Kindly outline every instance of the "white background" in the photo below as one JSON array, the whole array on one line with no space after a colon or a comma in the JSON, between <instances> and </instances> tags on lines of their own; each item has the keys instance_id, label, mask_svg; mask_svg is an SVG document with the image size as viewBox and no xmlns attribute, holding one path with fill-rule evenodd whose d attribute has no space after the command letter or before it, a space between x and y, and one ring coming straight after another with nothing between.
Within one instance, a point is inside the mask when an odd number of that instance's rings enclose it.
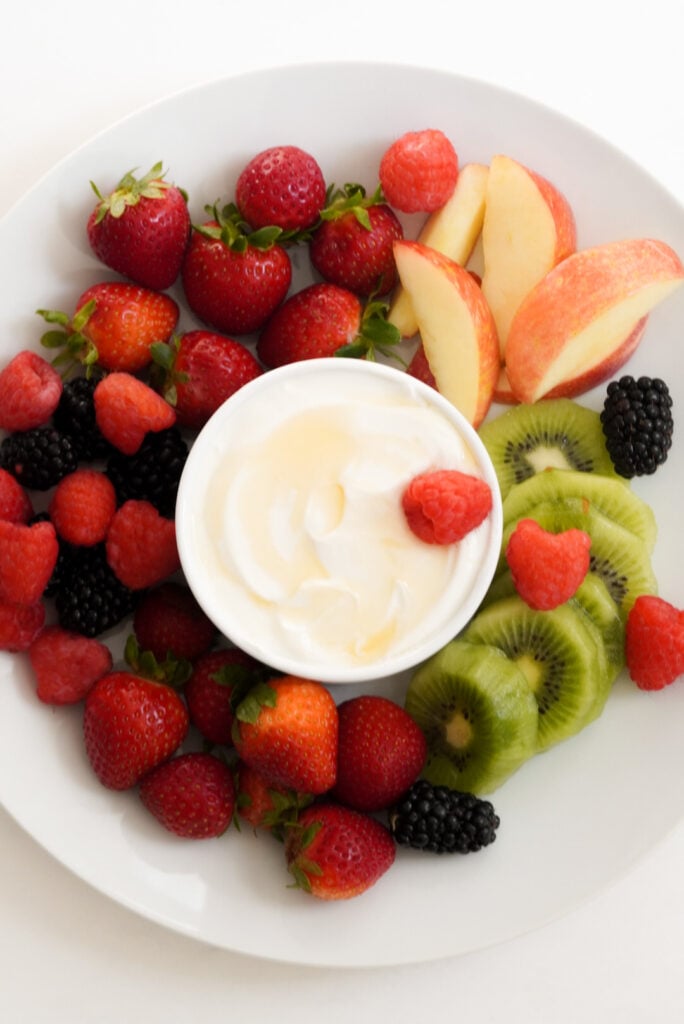
<instances>
[{"instance_id":1,"label":"white background","mask_svg":"<svg viewBox=\"0 0 684 1024\"><path fill-rule=\"evenodd\" d=\"M677 3L662 0L616 4L576 0L566 6L531 0L456 3L452 0L334 5L315 0L236 5L224 0L196 0L190 5L120 0L115 4L41 0L12 5L11 20L3 25L0 76L2 155L0 162L0 214L58 160L112 122L165 95L227 74L270 65L331 58L382 59L433 67L483 79L546 103L607 138L662 182L681 201L684 197L684 65ZM586 906L532 934L488 950L432 964L392 969L341 972L287 967L214 950L154 926L89 889L42 851L0 808L0 1019L6 1024L75 1022L226 1020L337 1021L452 1021L563 1024L580 1022L680 1022L684 1005L684 826L680 828L632 872ZM444 907L446 919L459 908Z\"/></svg>"}]
</instances>

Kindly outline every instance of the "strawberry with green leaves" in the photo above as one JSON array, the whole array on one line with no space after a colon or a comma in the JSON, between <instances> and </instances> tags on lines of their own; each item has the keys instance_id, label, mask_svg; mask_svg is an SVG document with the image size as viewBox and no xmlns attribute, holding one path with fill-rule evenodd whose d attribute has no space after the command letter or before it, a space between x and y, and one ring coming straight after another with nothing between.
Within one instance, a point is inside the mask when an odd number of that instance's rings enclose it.
<instances>
[{"instance_id":1,"label":"strawberry with green leaves","mask_svg":"<svg viewBox=\"0 0 684 1024\"><path fill-rule=\"evenodd\" d=\"M288 253L279 242L282 232L279 227L267 227L252 231L244 223L234 205L230 204L221 210L216 206L206 208L211 219L200 225L194 225L181 273L181 277L186 299L191 310L204 324L226 334L249 334L259 330L286 296L292 277L292 267Z\"/></svg>"},{"instance_id":2,"label":"strawberry with green leaves","mask_svg":"<svg viewBox=\"0 0 684 1024\"><path fill-rule=\"evenodd\" d=\"M249 689L260 666L252 657L237 648L229 647L205 652L195 660L184 691L192 723L208 743L228 746L232 745L235 695Z\"/></svg>"},{"instance_id":3,"label":"strawberry with green leaves","mask_svg":"<svg viewBox=\"0 0 684 1024\"><path fill-rule=\"evenodd\" d=\"M93 252L107 266L139 285L159 291L169 288L178 277L190 232L190 221L185 192L165 180L162 164L157 162L142 178L136 178L132 172L126 173L111 193L103 195L95 184L90 182L98 200L87 221L87 236Z\"/></svg>"},{"instance_id":4,"label":"strawberry with green leaves","mask_svg":"<svg viewBox=\"0 0 684 1024\"><path fill-rule=\"evenodd\" d=\"M248 824L256 831L261 830L269 832L279 839L283 838L287 827L296 822L300 810L309 805L314 798L308 794L300 794L271 783L259 772L242 762L238 762L236 773L236 808L239 821Z\"/></svg>"}]
</instances>

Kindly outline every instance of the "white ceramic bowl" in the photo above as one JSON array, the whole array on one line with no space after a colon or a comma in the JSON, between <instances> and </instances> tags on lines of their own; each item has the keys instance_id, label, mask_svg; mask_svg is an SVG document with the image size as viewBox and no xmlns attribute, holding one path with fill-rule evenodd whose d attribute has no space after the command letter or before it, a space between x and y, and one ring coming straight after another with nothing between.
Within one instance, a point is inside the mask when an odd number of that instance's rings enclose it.
<instances>
[{"instance_id":1,"label":"white ceramic bowl","mask_svg":"<svg viewBox=\"0 0 684 1024\"><path fill-rule=\"evenodd\" d=\"M195 440L181 479L176 512L179 552L187 582L206 613L229 640L273 669L329 683L357 683L391 675L421 663L459 632L477 609L492 578L499 554L502 529L501 500L493 466L478 436L463 416L434 390L394 367L362 360L332 358L303 361L267 372L241 389L214 414ZM493 492L493 509L485 522L457 545L426 545L411 533L401 512L400 493L415 474L437 468L459 469L484 477Z\"/></svg>"}]
</instances>

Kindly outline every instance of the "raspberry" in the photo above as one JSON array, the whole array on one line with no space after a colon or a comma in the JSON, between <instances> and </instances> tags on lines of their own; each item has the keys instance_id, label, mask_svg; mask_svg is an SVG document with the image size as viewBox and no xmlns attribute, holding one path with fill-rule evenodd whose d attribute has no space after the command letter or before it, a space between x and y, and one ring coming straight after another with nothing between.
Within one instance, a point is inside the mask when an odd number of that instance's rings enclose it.
<instances>
[{"instance_id":1,"label":"raspberry","mask_svg":"<svg viewBox=\"0 0 684 1024\"><path fill-rule=\"evenodd\" d=\"M48 522L38 522L31 525L0 520L0 600L11 604L32 605L41 599L49 581L57 561L59 546L53 525Z\"/></svg>"},{"instance_id":2,"label":"raspberry","mask_svg":"<svg viewBox=\"0 0 684 1024\"><path fill-rule=\"evenodd\" d=\"M105 543L108 564L120 582L133 591L142 590L160 583L180 568L174 521L161 516L151 503L145 501L129 500L117 510L111 522Z\"/></svg>"},{"instance_id":3,"label":"raspberry","mask_svg":"<svg viewBox=\"0 0 684 1024\"><path fill-rule=\"evenodd\" d=\"M557 534L546 531L533 519L522 519L517 524L508 542L505 554L516 590L528 606L537 610L550 610L564 603L572 597L589 571L591 538L585 531L572 528Z\"/></svg>"},{"instance_id":4,"label":"raspberry","mask_svg":"<svg viewBox=\"0 0 684 1024\"><path fill-rule=\"evenodd\" d=\"M112 518L116 509L116 494L113 483L105 474L94 469L83 468L77 470L65 477L58 483L49 506L50 518L60 538L73 545L89 546L102 542L105 538Z\"/></svg>"},{"instance_id":5,"label":"raspberry","mask_svg":"<svg viewBox=\"0 0 684 1024\"><path fill-rule=\"evenodd\" d=\"M432 544L450 544L459 541L484 521L492 507L492 495L488 484L480 478L454 470L438 470L418 475L410 481L402 496L402 507L410 528L422 541Z\"/></svg>"},{"instance_id":6,"label":"raspberry","mask_svg":"<svg viewBox=\"0 0 684 1024\"><path fill-rule=\"evenodd\" d=\"M315 223L326 198L326 187L322 172L314 157L295 146L276 146L260 152L248 163L239 176L236 185L236 201L242 217L255 229L267 226L276 226L288 231L306 229Z\"/></svg>"},{"instance_id":7,"label":"raspberry","mask_svg":"<svg viewBox=\"0 0 684 1024\"><path fill-rule=\"evenodd\" d=\"M41 356L28 350L21 350L0 372L0 428L10 431L24 431L42 426L49 420L57 406L63 389L62 379L52 365Z\"/></svg>"},{"instance_id":8,"label":"raspberry","mask_svg":"<svg viewBox=\"0 0 684 1024\"><path fill-rule=\"evenodd\" d=\"M626 626L625 649L627 666L631 677L638 687L645 690L659 690L670 684L684 672L684 613L662 598L651 595L642 595L637 598L628 615Z\"/></svg>"},{"instance_id":9,"label":"raspberry","mask_svg":"<svg viewBox=\"0 0 684 1024\"><path fill-rule=\"evenodd\" d=\"M385 197L391 206L406 213L423 212L430 213L444 205L454 191L458 175L458 157L451 142L441 131L433 129L405 133L391 144L382 157L379 172L380 180Z\"/></svg>"},{"instance_id":10,"label":"raspberry","mask_svg":"<svg viewBox=\"0 0 684 1024\"><path fill-rule=\"evenodd\" d=\"M159 394L141 380L126 372L112 372L102 379L95 388L94 399L96 422L103 435L117 449L127 455L133 455L139 450L147 433L165 430L174 424L176 417L175 411Z\"/></svg>"},{"instance_id":11,"label":"raspberry","mask_svg":"<svg viewBox=\"0 0 684 1024\"><path fill-rule=\"evenodd\" d=\"M195 660L211 648L217 635L216 627L203 611L187 586L173 581L168 581L151 590L141 598L134 615L133 629L140 648L153 653L158 661L162 661L170 654L177 659Z\"/></svg>"},{"instance_id":12,"label":"raspberry","mask_svg":"<svg viewBox=\"0 0 684 1024\"><path fill-rule=\"evenodd\" d=\"M28 653L36 681L36 693L40 700L47 704L60 705L76 703L85 697L96 681L112 668L112 656L108 647L99 641L65 630L59 626L49 626L42 631L29 647Z\"/></svg>"},{"instance_id":13,"label":"raspberry","mask_svg":"<svg viewBox=\"0 0 684 1024\"><path fill-rule=\"evenodd\" d=\"M24 489L14 477L4 469L0 469L0 519L18 523L26 523L33 517L33 508L30 498Z\"/></svg>"},{"instance_id":14,"label":"raspberry","mask_svg":"<svg viewBox=\"0 0 684 1024\"><path fill-rule=\"evenodd\" d=\"M42 601L31 605L19 605L0 601L0 650L11 652L26 651L43 627L45 620L45 606Z\"/></svg>"}]
</instances>

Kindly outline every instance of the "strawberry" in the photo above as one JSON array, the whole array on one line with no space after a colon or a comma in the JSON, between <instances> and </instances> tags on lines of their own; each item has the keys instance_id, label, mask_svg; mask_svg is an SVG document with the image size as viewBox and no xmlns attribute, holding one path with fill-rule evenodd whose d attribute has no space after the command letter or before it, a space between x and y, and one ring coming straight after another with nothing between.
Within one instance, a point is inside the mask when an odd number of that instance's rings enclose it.
<instances>
[{"instance_id":1,"label":"strawberry","mask_svg":"<svg viewBox=\"0 0 684 1024\"><path fill-rule=\"evenodd\" d=\"M214 207L212 219L194 228L183 264L181 276L186 299L193 313L206 325L226 334L247 334L258 331L285 297L292 279L292 267L287 251L276 242L281 234L280 228L264 228L254 232L246 232L235 210L229 206L220 212Z\"/></svg>"},{"instance_id":2,"label":"strawberry","mask_svg":"<svg viewBox=\"0 0 684 1024\"><path fill-rule=\"evenodd\" d=\"M296 146L286 145L268 148L254 156L241 172L236 183L236 203L242 217L251 227L256 229L272 225L289 232L310 228L316 221L326 199L326 188L323 174L316 160L308 153Z\"/></svg>"},{"instance_id":3,"label":"strawberry","mask_svg":"<svg viewBox=\"0 0 684 1024\"><path fill-rule=\"evenodd\" d=\"M527 518L519 521L509 539L505 553L515 588L527 605L536 610L550 610L564 603L572 597L584 579L590 567L590 555L591 537L583 530L571 529L555 534L544 529L535 520Z\"/></svg>"},{"instance_id":4,"label":"strawberry","mask_svg":"<svg viewBox=\"0 0 684 1024\"><path fill-rule=\"evenodd\" d=\"M272 678L266 683L258 683L238 705L235 714L234 742L241 759L261 773L274 785L316 795L326 792L334 785L336 777L338 722L337 708L331 694L321 683L292 676Z\"/></svg>"},{"instance_id":5,"label":"strawberry","mask_svg":"<svg viewBox=\"0 0 684 1024\"><path fill-rule=\"evenodd\" d=\"M238 648L223 648L206 652L195 660L191 674L185 686L185 696L192 722L209 743L221 745L232 745L234 691L237 686L242 690L260 666L254 659Z\"/></svg>"},{"instance_id":6,"label":"strawberry","mask_svg":"<svg viewBox=\"0 0 684 1024\"><path fill-rule=\"evenodd\" d=\"M21 350L0 372L0 428L10 431L24 431L41 426L49 420L58 405L63 389L62 379L52 365L40 355L29 350Z\"/></svg>"},{"instance_id":7,"label":"strawberry","mask_svg":"<svg viewBox=\"0 0 684 1024\"><path fill-rule=\"evenodd\" d=\"M174 520L163 517L149 501L130 499L118 508L112 519L105 543L107 562L117 578L123 585L133 591L142 590L159 584L180 568Z\"/></svg>"},{"instance_id":8,"label":"strawberry","mask_svg":"<svg viewBox=\"0 0 684 1024\"><path fill-rule=\"evenodd\" d=\"M189 726L186 707L176 691L166 684L148 679L128 671L113 671L102 676L91 689L85 700L83 724L85 749L93 770L103 785L116 791L131 788L149 771L174 753L184 740Z\"/></svg>"},{"instance_id":9,"label":"strawberry","mask_svg":"<svg viewBox=\"0 0 684 1024\"><path fill-rule=\"evenodd\" d=\"M45 520L28 524L0 520L0 600L6 603L30 606L41 600L57 561L59 546L54 526Z\"/></svg>"},{"instance_id":10,"label":"strawberry","mask_svg":"<svg viewBox=\"0 0 684 1024\"><path fill-rule=\"evenodd\" d=\"M328 282L309 285L288 298L273 315L259 337L256 354L267 367L272 368L301 360L337 355L373 358L376 352L392 355L392 349L400 340L399 332L386 319L386 305L380 302L370 302L364 308L358 296L349 290Z\"/></svg>"},{"instance_id":11,"label":"strawberry","mask_svg":"<svg viewBox=\"0 0 684 1024\"><path fill-rule=\"evenodd\" d=\"M83 363L90 371L96 364L105 370L136 373L148 366L152 359L151 344L170 339L178 321L179 307L170 296L129 283L109 281L96 284L85 290L76 302L74 315L70 318L65 312L41 309L37 311L48 323L57 325L61 329L47 331L40 340L45 347L62 349L54 363Z\"/></svg>"},{"instance_id":12,"label":"strawberry","mask_svg":"<svg viewBox=\"0 0 684 1024\"><path fill-rule=\"evenodd\" d=\"M333 793L336 799L357 810L371 812L388 808L404 793L420 774L426 758L427 746L424 734L404 708L387 698L375 695L362 695L344 701L338 705L339 725L337 779Z\"/></svg>"},{"instance_id":13,"label":"strawberry","mask_svg":"<svg viewBox=\"0 0 684 1024\"><path fill-rule=\"evenodd\" d=\"M235 788L232 774L226 763L211 754L203 752L192 752L178 755L160 764L142 778L139 788L139 794L143 804L168 831L183 838L201 839L217 837L225 832L232 820L235 804Z\"/></svg>"},{"instance_id":14,"label":"strawberry","mask_svg":"<svg viewBox=\"0 0 684 1024\"><path fill-rule=\"evenodd\" d=\"M152 388L143 381L127 372L112 372L99 381L93 393L96 423L103 436L118 450L126 455L134 455L140 448L147 433L164 431L175 423L176 414L172 407Z\"/></svg>"},{"instance_id":15,"label":"strawberry","mask_svg":"<svg viewBox=\"0 0 684 1024\"><path fill-rule=\"evenodd\" d=\"M190 231L190 219L185 195L182 190L166 181L161 163L157 163L147 174L137 180L131 171L122 177L114 191L103 196L95 184L90 182L98 200L87 221L87 236L93 252L104 264L141 286L159 291L169 288L178 277Z\"/></svg>"},{"instance_id":16,"label":"strawberry","mask_svg":"<svg viewBox=\"0 0 684 1024\"><path fill-rule=\"evenodd\" d=\"M257 360L246 346L221 334L206 330L193 330L175 338L167 344L154 346L153 357L160 371L157 375L159 389L175 410L179 424L196 430L201 428L221 404L246 383L260 375L263 371Z\"/></svg>"},{"instance_id":17,"label":"strawberry","mask_svg":"<svg viewBox=\"0 0 684 1024\"><path fill-rule=\"evenodd\" d=\"M390 291L398 281L392 243L403 238L403 229L395 213L382 199L381 189L377 189L371 196L367 196L362 186L350 184L333 194L330 202L322 212L322 221L315 231L309 245L311 262L324 279L363 296L384 295Z\"/></svg>"},{"instance_id":18,"label":"strawberry","mask_svg":"<svg viewBox=\"0 0 684 1024\"><path fill-rule=\"evenodd\" d=\"M406 213L433 212L443 206L453 193L458 175L458 157L450 140L436 128L406 133L392 143L382 156L379 171L380 182L387 201L395 208Z\"/></svg>"},{"instance_id":19,"label":"strawberry","mask_svg":"<svg viewBox=\"0 0 684 1024\"><path fill-rule=\"evenodd\" d=\"M136 638L140 647L153 653L159 661L171 654L178 659L195 660L210 650L216 638L217 629L201 608L187 585L174 581L165 581L143 595L134 612L133 627Z\"/></svg>"},{"instance_id":20,"label":"strawberry","mask_svg":"<svg viewBox=\"0 0 684 1024\"><path fill-rule=\"evenodd\" d=\"M642 595L637 598L629 612L626 625L625 644L626 663L630 676L641 690L659 690L671 684L684 673L684 612L662 598L652 595Z\"/></svg>"},{"instance_id":21,"label":"strawberry","mask_svg":"<svg viewBox=\"0 0 684 1024\"><path fill-rule=\"evenodd\" d=\"M394 864L396 847L389 830L376 819L352 809L330 803L322 803L305 808L299 816L297 824L288 828L285 843L285 852L288 868L298 887L320 899L333 900L351 898L368 890Z\"/></svg>"},{"instance_id":22,"label":"strawberry","mask_svg":"<svg viewBox=\"0 0 684 1024\"><path fill-rule=\"evenodd\" d=\"M44 626L46 610L44 604L41 600L32 605L20 605L0 600L0 650L11 652L26 651Z\"/></svg>"},{"instance_id":23,"label":"strawberry","mask_svg":"<svg viewBox=\"0 0 684 1024\"><path fill-rule=\"evenodd\" d=\"M26 491L15 477L5 469L0 468L0 519L18 523L26 523L33 517L33 506L30 498Z\"/></svg>"},{"instance_id":24,"label":"strawberry","mask_svg":"<svg viewBox=\"0 0 684 1024\"><path fill-rule=\"evenodd\" d=\"M85 697L97 680L112 669L112 654L107 646L94 638L88 638L55 625L46 627L31 644L28 650L29 658L36 682L36 692L40 700L47 704L60 705L77 703Z\"/></svg>"},{"instance_id":25,"label":"strawberry","mask_svg":"<svg viewBox=\"0 0 684 1024\"><path fill-rule=\"evenodd\" d=\"M437 470L420 474L411 480L402 494L401 503L409 528L426 544L449 544L458 542L485 520L492 507L492 494L488 484L481 478L454 470Z\"/></svg>"},{"instance_id":26,"label":"strawberry","mask_svg":"<svg viewBox=\"0 0 684 1024\"><path fill-rule=\"evenodd\" d=\"M104 473L91 468L79 468L61 479L55 489L48 508L50 519L61 539L73 545L90 546L104 541L116 509L117 500L114 485Z\"/></svg>"},{"instance_id":27,"label":"strawberry","mask_svg":"<svg viewBox=\"0 0 684 1024\"><path fill-rule=\"evenodd\" d=\"M238 762L236 774L237 783L236 807L239 818L250 825L255 830L264 830L272 832L277 838L282 838L287 825L296 823L299 810L310 804L313 798L307 794L297 794L296 792L272 785L263 775L243 762Z\"/></svg>"}]
</instances>

